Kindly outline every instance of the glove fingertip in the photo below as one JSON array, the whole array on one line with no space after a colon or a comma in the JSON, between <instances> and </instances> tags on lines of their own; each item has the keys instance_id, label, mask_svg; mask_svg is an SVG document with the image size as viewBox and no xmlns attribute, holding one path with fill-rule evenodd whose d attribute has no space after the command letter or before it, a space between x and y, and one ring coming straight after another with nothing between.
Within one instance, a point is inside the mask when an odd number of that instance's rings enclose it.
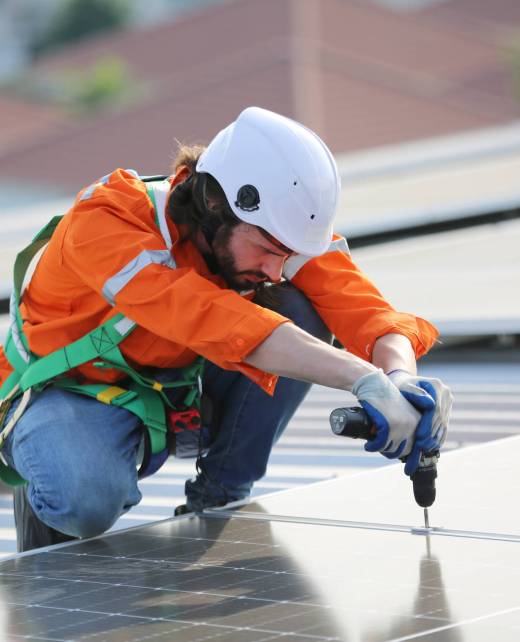
<instances>
[{"instance_id":1,"label":"glove fingertip","mask_svg":"<svg viewBox=\"0 0 520 642\"><path fill-rule=\"evenodd\" d=\"M435 408L435 400L431 398L428 394L424 395L413 393L406 391L401 391L401 393L408 402L416 408L420 410L427 411Z\"/></svg>"}]
</instances>

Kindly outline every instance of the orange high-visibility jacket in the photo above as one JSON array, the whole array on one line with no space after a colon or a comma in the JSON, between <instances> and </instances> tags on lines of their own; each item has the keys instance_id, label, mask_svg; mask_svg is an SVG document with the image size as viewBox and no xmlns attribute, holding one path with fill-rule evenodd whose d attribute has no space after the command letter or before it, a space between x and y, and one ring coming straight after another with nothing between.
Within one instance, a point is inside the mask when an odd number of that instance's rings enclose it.
<instances>
[{"instance_id":1,"label":"orange high-visibility jacket","mask_svg":"<svg viewBox=\"0 0 520 642\"><path fill-rule=\"evenodd\" d=\"M44 252L24 293L21 308L25 332L31 352L43 356L76 340L117 313L122 313L139 325L119 346L123 354L132 367L183 367L201 355L223 368L241 371L272 394L277 378L244 363L245 357L287 319L281 315L257 305L229 289L221 277L211 274L201 254L190 240L180 241L178 228L164 212L157 226L153 206L143 182L131 171L119 169L79 193L74 205L60 223ZM390 333L399 333L409 338L418 358L431 347L438 333L429 322L412 315L395 311L351 260L345 240L337 235L325 255L311 259L296 255L286 261L284 275L308 297L330 330L349 351L369 361L377 337ZM73 372L83 381L113 382L125 376L115 370L101 370L88 363ZM13 371L0 348L0 382ZM173 184L185 177L185 172L172 179Z\"/></svg>"}]
</instances>

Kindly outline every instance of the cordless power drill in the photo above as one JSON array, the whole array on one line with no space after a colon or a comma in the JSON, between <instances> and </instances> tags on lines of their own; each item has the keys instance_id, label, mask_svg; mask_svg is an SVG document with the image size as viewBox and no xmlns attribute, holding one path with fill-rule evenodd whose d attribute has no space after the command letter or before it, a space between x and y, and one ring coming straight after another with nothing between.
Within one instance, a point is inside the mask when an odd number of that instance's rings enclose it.
<instances>
[{"instance_id":1,"label":"cordless power drill","mask_svg":"<svg viewBox=\"0 0 520 642\"><path fill-rule=\"evenodd\" d=\"M437 476L437 470L436 466L439 456L439 450L427 453L422 453L417 470L411 475L414 497L418 505L424 509L425 525L429 529L429 523L427 509L434 503L436 495L435 480ZM334 409L330 416L330 424L334 434L354 438L359 438L369 441L375 438L376 434L369 416L362 407L349 407Z\"/></svg>"}]
</instances>

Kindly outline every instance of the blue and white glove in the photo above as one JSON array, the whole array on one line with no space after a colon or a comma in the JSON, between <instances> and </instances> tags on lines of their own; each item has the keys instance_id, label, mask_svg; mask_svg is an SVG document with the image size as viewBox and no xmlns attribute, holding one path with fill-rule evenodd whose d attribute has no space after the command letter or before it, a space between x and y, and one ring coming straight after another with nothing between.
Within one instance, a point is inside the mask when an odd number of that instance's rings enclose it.
<instances>
[{"instance_id":1,"label":"blue and white glove","mask_svg":"<svg viewBox=\"0 0 520 642\"><path fill-rule=\"evenodd\" d=\"M365 444L365 450L371 452L379 451L388 458L399 458L408 456L413 450L416 429L421 419L421 415L415 407L408 402L398 389L382 371L377 371L361 377L353 384L352 391L369 416L376 430L376 437Z\"/></svg>"},{"instance_id":2,"label":"blue and white glove","mask_svg":"<svg viewBox=\"0 0 520 642\"><path fill-rule=\"evenodd\" d=\"M430 452L439 450L446 438L453 398L451 391L440 379L412 375L404 370L395 370L387 375L405 398L423 414L416 431L416 439L413 451L408 458L405 468L406 474L410 474L409 469L415 466L415 460L419 461L421 452Z\"/></svg>"}]
</instances>

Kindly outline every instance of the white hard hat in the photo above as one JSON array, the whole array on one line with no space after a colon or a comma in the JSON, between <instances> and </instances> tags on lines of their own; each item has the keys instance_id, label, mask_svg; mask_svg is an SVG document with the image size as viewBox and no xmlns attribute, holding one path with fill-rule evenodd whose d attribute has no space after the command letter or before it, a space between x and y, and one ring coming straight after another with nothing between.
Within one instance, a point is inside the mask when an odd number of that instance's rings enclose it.
<instances>
[{"instance_id":1,"label":"white hard hat","mask_svg":"<svg viewBox=\"0 0 520 642\"><path fill-rule=\"evenodd\" d=\"M332 229L340 188L340 180L335 160L324 142L308 128L286 117L258 107L250 107L241 112L236 121L219 132L199 158L196 171L209 173L220 184L235 215L244 222L261 227L279 241L297 253L313 257L322 254L328 249L332 236Z\"/></svg>"}]
</instances>

